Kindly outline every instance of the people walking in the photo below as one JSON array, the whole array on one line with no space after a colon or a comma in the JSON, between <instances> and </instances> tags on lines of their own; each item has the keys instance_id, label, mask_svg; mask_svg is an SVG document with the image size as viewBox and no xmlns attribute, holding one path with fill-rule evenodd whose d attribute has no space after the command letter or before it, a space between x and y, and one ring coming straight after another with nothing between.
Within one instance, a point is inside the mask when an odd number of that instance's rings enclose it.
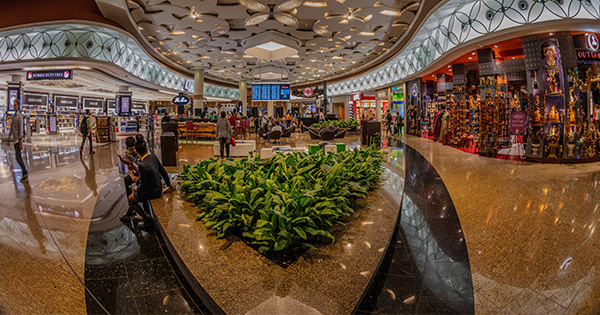
<instances>
[{"instance_id":1,"label":"people walking","mask_svg":"<svg viewBox=\"0 0 600 315\"><path fill-rule=\"evenodd\" d=\"M23 126L23 117L20 111L20 101L15 98L14 103L14 110L15 112L11 119L10 138L15 142L14 145L16 159L18 163L21 168L22 174L20 182L23 183L28 181L28 176L27 169L24 162L22 158L21 152L23 148L24 127Z\"/></svg>"},{"instance_id":2,"label":"people walking","mask_svg":"<svg viewBox=\"0 0 600 315\"><path fill-rule=\"evenodd\" d=\"M89 141L89 150L90 154L94 154L95 152L93 150L92 133L90 124L89 113L89 109L87 109L81 120L79 128L82 138L81 146L80 147L79 151L80 155L82 154L86 139L86 137Z\"/></svg>"}]
</instances>

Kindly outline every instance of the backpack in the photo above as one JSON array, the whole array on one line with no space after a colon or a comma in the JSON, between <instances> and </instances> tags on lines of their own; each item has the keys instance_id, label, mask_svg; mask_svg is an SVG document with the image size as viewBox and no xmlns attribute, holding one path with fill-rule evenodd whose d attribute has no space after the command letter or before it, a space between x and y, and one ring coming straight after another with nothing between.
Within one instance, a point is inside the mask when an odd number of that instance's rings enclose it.
<instances>
[{"instance_id":1,"label":"backpack","mask_svg":"<svg viewBox=\"0 0 600 315\"><path fill-rule=\"evenodd\" d=\"M84 116L81 122L80 127L80 131L82 134L86 134L88 131L88 117L86 116Z\"/></svg>"}]
</instances>

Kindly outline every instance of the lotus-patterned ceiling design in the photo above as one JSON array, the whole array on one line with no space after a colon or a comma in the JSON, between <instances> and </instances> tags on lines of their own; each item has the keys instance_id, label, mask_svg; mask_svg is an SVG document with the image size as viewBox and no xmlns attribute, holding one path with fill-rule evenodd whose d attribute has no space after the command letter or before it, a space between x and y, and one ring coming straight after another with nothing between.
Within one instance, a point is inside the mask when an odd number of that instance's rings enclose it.
<instances>
[{"instance_id":1,"label":"lotus-patterned ceiling design","mask_svg":"<svg viewBox=\"0 0 600 315\"><path fill-rule=\"evenodd\" d=\"M140 32L157 51L184 67L191 69L198 67L204 68L207 75L227 81L253 80L253 75L263 67L278 67L289 76L283 79L297 85L338 75L369 65L376 57L386 53L407 30L420 6L421 0L229 0L128 0L128 5L130 13ZM245 39L268 31L281 33L299 40L301 44L298 54L281 60L261 60L244 54L244 48L241 43Z\"/></svg>"}]
</instances>

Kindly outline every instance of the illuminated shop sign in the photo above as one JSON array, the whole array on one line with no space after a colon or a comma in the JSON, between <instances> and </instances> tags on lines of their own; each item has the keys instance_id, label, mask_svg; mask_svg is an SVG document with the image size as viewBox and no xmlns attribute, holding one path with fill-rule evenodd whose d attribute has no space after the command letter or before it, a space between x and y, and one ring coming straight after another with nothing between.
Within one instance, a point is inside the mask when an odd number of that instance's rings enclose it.
<instances>
[{"instance_id":1,"label":"illuminated shop sign","mask_svg":"<svg viewBox=\"0 0 600 315\"><path fill-rule=\"evenodd\" d=\"M103 99L87 98L83 98L83 107L86 108L102 108L104 100Z\"/></svg>"},{"instance_id":2,"label":"illuminated shop sign","mask_svg":"<svg viewBox=\"0 0 600 315\"><path fill-rule=\"evenodd\" d=\"M76 97L62 96L55 96L55 102L54 102L57 107L71 107L76 108L78 104L78 98Z\"/></svg>"},{"instance_id":3,"label":"illuminated shop sign","mask_svg":"<svg viewBox=\"0 0 600 315\"><path fill-rule=\"evenodd\" d=\"M29 94L24 93L23 96L23 104L25 105L29 105L46 106L48 101L48 97L47 95Z\"/></svg>"},{"instance_id":4,"label":"illuminated shop sign","mask_svg":"<svg viewBox=\"0 0 600 315\"><path fill-rule=\"evenodd\" d=\"M72 70L56 70L52 71L28 71L26 77L27 81L50 80L72 80L73 76Z\"/></svg>"},{"instance_id":5,"label":"illuminated shop sign","mask_svg":"<svg viewBox=\"0 0 600 315\"><path fill-rule=\"evenodd\" d=\"M363 100L364 96L363 93L356 93L351 95L351 99L354 101L358 101Z\"/></svg>"},{"instance_id":6,"label":"illuminated shop sign","mask_svg":"<svg viewBox=\"0 0 600 315\"><path fill-rule=\"evenodd\" d=\"M596 51L600 48L600 44L596 35L592 33L591 33L587 35L587 48L595 52Z\"/></svg>"}]
</instances>

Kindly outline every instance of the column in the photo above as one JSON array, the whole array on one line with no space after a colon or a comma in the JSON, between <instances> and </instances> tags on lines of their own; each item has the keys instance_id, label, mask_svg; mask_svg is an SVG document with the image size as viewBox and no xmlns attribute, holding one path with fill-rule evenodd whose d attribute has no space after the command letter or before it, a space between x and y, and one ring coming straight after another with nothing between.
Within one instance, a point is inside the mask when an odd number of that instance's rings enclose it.
<instances>
[{"instance_id":1,"label":"column","mask_svg":"<svg viewBox=\"0 0 600 315\"><path fill-rule=\"evenodd\" d=\"M267 113L268 117L273 117L274 115L274 101L267 101Z\"/></svg>"},{"instance_id":2,"label":"column","mask_svg":"<svg viewBox=\"0 0 600 315\"><path fill-rule=\"evenodd\" d=\"M192 98L193 98L193 109L201 109L203 106L203 102L204 80L204 69L202 68L195 68L192 70L195 70L194 77L194 94Z\"/></svg>"},{"instance_id":3,"label":"column","mask_svg":"<svg viewBox=\"0 0 600 315\"><path fill-rule=\"evenodd\" d=\"M241 105L242 114L243 116L247 116L247 81L244 80L239 82L239 101L241 101L242 107Z\"/></svg>"},{"instance_id":4,"label":"column","mask_svg":"<svg viewBox=\"0 0 600 315\"><path fill-rule=\"evenodd\" d=\"M345 120L349 120L351 119L350 104L351 99L350 95L346 95L344 105L344 114Z\"/></svg>"},{"instance_id":5,"label":"column","mask_svg":"<svg viewBox=\"0 0 600 315\"><path fill-rule=\"evenodd\" d=\"M289 111L291 112L292 108L292 104L291 102L287 102L286 105L286 114L288 110Z\"/></svg>"},{"instance_id":6,"label":"column","mask_svg":"<svg viewBox=\"0 0 600 315\"><path fill-rule=\"evenodd\" d=\"M382 121L382 114L383 98L380 97L380 94L382 93L376 92L376 111L375 109L376 115L376 121Z\"/></svg>"}]
</instances>

